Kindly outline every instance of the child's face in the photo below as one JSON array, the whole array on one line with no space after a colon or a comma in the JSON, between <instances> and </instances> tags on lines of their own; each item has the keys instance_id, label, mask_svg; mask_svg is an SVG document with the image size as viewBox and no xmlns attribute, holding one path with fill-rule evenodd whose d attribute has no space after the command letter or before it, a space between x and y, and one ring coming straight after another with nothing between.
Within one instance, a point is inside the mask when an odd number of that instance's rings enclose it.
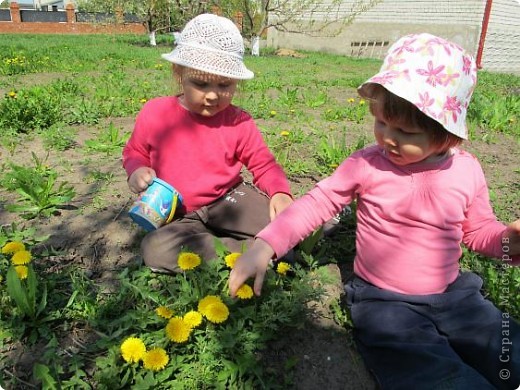
<instances>
[{"instance_id":1,"label":"child's face","mask_svg":"<svg viewBox=\"0 0 520 390\"><path fill-rule=\"evenodd\" d=\"M230 105L236 89L238 81L233 79L204 72L189 68L182 68L180 78L183 94L180 98L181 103L190 111L206 117L211 117L222 111Z\"/></svg>"},{"instance_id":2,"label":"child's face","mask_svg":"<svg viewBox=\"0 0 520 390\"><path fill-rule=\"evenodd\" d=\"M373 112L375 120L374 127L374 132L377 143L384 149L388 157L394 164L402 166L423 161L425 162L434 161L439 158L439 152L438 148L433 146L431 140L430 135L424 130L416 126L404 123L398 119L390 120L383 116L381 103L375 103L373 107Z\"/></svg>"}]
</instances>

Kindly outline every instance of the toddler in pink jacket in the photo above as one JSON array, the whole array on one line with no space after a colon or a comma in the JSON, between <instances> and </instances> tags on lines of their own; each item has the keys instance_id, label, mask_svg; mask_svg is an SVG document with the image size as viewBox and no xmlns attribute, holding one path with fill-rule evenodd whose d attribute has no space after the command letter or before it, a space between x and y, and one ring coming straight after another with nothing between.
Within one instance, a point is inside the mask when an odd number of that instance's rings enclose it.
<instances>
[{"instance_id":1,"label":"toddler in pink jacket","mask_svg":"<svg viewBox=\"0 0 520 390\"><path fill-rule=\"evenodd\" d=\"M499 310L481 295L482 280L475 273L460 271L461 244L484 255L499 258L506 267L520 263L520 219L506 226L497 220L491 208L485 177L477 158L458 147L467 136L466 115L478 74L474 59L456 44L429 34L415 34L400 38L390 49L379 72L359 87L359 94L370 102L376 144L352 154L328 177L291 205L257 235L254 245L237 260L229 281L232 296L249 277L255 277L254 291L259 295L270 257L282 256L321 224L355 199L357 206L356 256L354 263L354 275L345 286L351 312L356 343L367 365L383 389L516 389L520 383L520 327L517 321Z\"/></svg>"}]
</instances>

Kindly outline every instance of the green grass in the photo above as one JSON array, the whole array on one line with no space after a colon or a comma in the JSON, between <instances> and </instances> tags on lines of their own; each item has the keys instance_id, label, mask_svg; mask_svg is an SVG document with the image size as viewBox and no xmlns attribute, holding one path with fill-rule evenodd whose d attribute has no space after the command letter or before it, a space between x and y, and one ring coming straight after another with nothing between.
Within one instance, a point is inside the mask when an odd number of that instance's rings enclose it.
<instances>
[{"instance_id":1,"label":"green grass","mask_svg":"<svg viewBox=\"0 0 520 390\"><path fill-rule=\"evenodd\" d=\"M5 352L17 345L39 356L32 372L0 378L0 386L19 387L23 380L53 388L123 388L133 381L143 388L177 386L162 374L151 374L121 361L118 348L122 341L131 335L142 336L149 345L169 346L161 332L163 325L153 312L158 304L170 305L181 311L180 301L193 306L192 286L181 279L153 275L144 268L134 268L119 275L117 292L110 294L86 272L73 267L62 266L55 270L51 260L62 254L45 245L46 237L39 237L36 222L33 229L23 224L3 227L0 231L0 247L10 240L21 240L30 248L36 248L34 266L40 285L46 285L47 297L35 300L46 309L29 319L16 305L5 288L5 283L0 284L0 371L13 373L13 357ZM0 141L11 154L29 137L41 137L45 148L61 152L77 147L74 140L80 131L92 132L84 144L85 161L118 159L127 135L111 121L115 118L134 116L146 101L156 96L172 94L175 89L169 64L159 57L172 49L169 37L159 35L157 47L147 47L147 36L110 36L2 35L0 42ZM270 147L294 183L296 195L301 195L316 181L331 173L346 156L372 141L370 114L356 93L356 87L378 70L381 61L307 52L304 58L277 57L269 50L261 57L245 57L246 65L255 72L255 79L240 84L235 102L253 115ZM268 341L284 335L288 326L303 327L305 302L319 298L320 288L331 280L319 266L327 261L350 265L354 254L355 216L343 220L341 234L318 242L311 253L303 256L307 265L292 279L281 282L272 275L270 288L279 292L286 301L272 296L248 306L239 307L230 305L242 321L230 323L228 328L209 327L209 332L217 337L205 341L201 331L197 334L196 343L183 346L174 364L187 369L167 368L183 380L184 388L199 388L216 381L224 387L239 383L261 386L272 385L272 372L254 358L254 351L263 349ZM520 139L520 76L479 72L479 81L468 116L473 139L487 141L493 159L493 139L501 135L518 144ZM520 302L515 292L520 286L520 272L465 250L462 265L479 273L485 280L485 292L502 309L520 318ZM3 180L3 189L15 191L17 187L31 188L31 178L37 173L48 181L47 192L26 198L45 210L60 208L64 188L53 186L56 178L47 176L58 168L40 164L33 168L29 157L26 166L17 166ZM492 204L499 218L508 221L518 217L519 186L498 181L490 187ZM114 177L102 167L90 171L87 182L103 189ZM218 268L209 271L213 279L203 283L218 285L222 294L226 270ZM244 349L236 350L231 336L234 326L243 330ZM348 314L336 302L332 309L338 322L349 326ZM0 275L5 279L10 258L0 255ZM103 193L93 199L95 210L103 207ZM289 368L277 382L291 383L291 373ZM7 155L1 168L12 169ZM64 345L68 336L78 343ZM519 171L509 173L518 178Z\"/></svg>"}]
</instances>

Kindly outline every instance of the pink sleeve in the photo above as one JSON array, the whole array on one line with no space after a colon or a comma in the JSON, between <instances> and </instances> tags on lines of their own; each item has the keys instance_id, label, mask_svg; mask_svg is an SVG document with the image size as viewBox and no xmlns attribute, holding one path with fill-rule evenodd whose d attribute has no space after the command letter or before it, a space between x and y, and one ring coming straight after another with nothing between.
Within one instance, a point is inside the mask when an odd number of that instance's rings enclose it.
<instances>
[{"instance_id":1,"label":"pink sleeve","mask_svg":"<svg viewBox=\"0 0 520 390\"><path fill-rule=\"evenodd\" d=\"M363 176L364 171L361 159L357 158L360 154L356 153L343 162L332 175L321 181L310 191L298 199L278 216L265 228L257 236L268 243L273 249L279 258L309 235L317 228L336 214L345 206L350 204L360 186L360 181Z\"/></svg>"},{"instance_id":2,"label":"pink sleeve","mask_svg":"<svg viewBox=\"0 0 520 390\"><path fill-rule=\"evenodd\" d=\"M507 246L503 239L507 227L496 219L490 203L488 189L483 172L479 166L477 181L476 195L473 201L469 206L466 213L466 219L463 224L463 242L468 248L486 256L508 261L513 265L520 265L520 256L511 256L510 258L504 250Z\"/></svg>"}]
</instances>

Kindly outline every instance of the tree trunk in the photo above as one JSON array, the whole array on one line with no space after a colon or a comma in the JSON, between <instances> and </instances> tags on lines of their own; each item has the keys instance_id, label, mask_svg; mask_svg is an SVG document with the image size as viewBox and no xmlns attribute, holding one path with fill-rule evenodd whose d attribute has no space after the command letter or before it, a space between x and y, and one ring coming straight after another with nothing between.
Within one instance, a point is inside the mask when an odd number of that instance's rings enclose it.
<instances>
[{"instance_id":1,"label":"tree trunk","mask_svg":"<svg viewBox=\"0 0 520 390\"><path fill-rule=\"evenodd\" d=\"M150 44L152 46L156 46L156 36L155 38L156 33L155 31L151 31L149 34Z\"/></svg>"},{"instance_id":2,"label":"tree trunk","mask_svg":"<svg viewBox=\"0 0 520 390\"><path fill-rule=\"evenodd\" d=\"M258 36L253 36L251 40L251 54L254 56L259 56L260 54L260 37Z\"/></svg>"}]
</instances>

